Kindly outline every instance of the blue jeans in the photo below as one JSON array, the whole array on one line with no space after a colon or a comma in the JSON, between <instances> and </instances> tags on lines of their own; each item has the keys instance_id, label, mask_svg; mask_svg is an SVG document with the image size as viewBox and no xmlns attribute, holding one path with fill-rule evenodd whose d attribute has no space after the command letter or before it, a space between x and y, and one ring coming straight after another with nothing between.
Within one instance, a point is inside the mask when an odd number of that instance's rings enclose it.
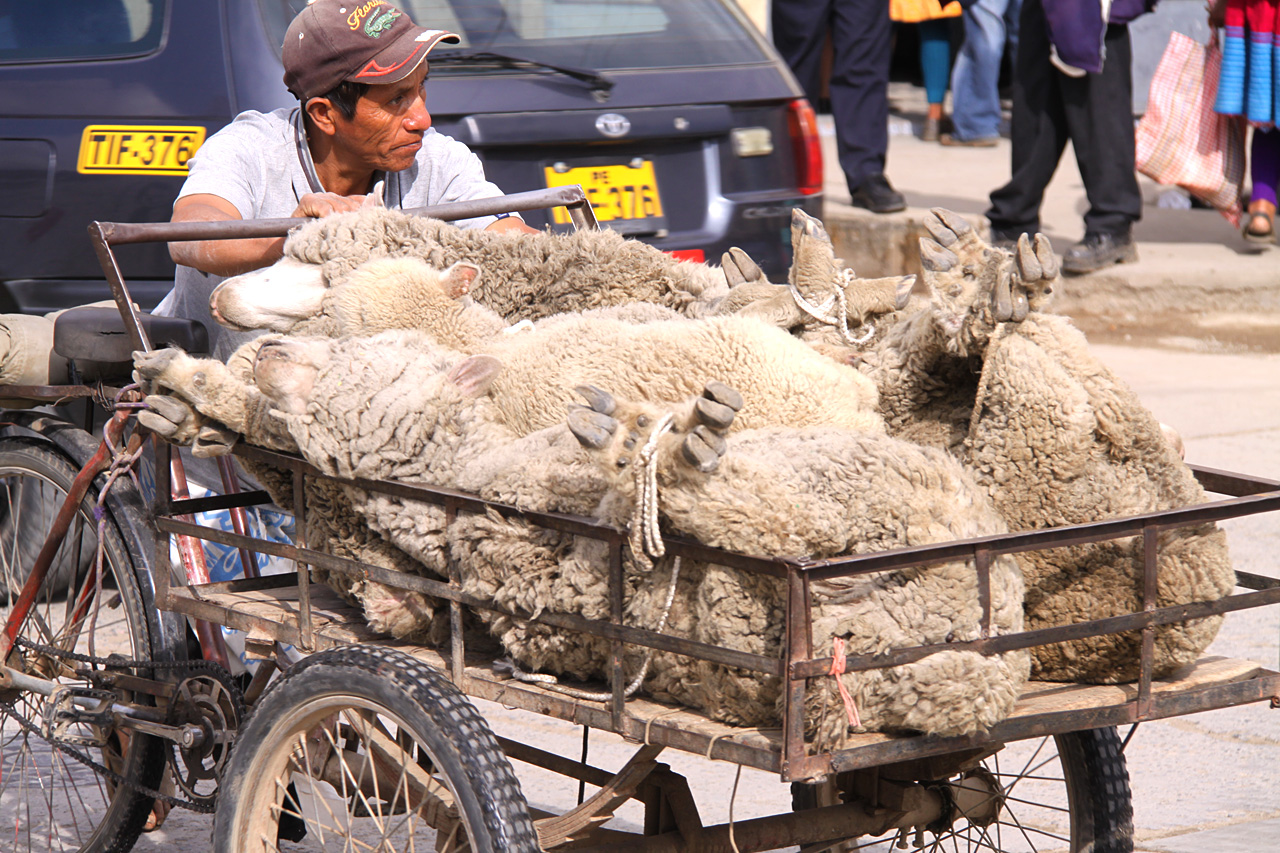
<instances>
[{"instance_id":1,"label":"blue jeans","mask_svg":"<svg viewBox=\"0 0 1280 853\"><path fill-rule=\"evenodd\" d=\"M952 118L955 138L963 140L985 139L999 136L1001 114L998 87L1002 55L1007 40L1012 54L1016 48L1019 16L1022 0L978 0L975 4L963 13L965 36L964 44L957 58L952 75Z\"/></svg>"}]
</instances>

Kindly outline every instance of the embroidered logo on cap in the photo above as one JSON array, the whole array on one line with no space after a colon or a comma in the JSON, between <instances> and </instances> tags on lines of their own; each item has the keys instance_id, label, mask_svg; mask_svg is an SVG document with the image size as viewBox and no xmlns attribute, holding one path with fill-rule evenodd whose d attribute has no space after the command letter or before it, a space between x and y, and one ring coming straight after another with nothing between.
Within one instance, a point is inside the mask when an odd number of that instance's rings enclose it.
<instances>
[{"instance_id":1,"label":"embroidered logo on cap","mask_svg":"<svg viewBox=\"0 0 1280 853\"><path fill-rule=\"evenodd\" d=\"M370 18L363 27L365 34L373 38L378 38L387 30L391 27L394 22L401 14L400 10L390 9L383 14Z\"/></svg>"}]
</instances>

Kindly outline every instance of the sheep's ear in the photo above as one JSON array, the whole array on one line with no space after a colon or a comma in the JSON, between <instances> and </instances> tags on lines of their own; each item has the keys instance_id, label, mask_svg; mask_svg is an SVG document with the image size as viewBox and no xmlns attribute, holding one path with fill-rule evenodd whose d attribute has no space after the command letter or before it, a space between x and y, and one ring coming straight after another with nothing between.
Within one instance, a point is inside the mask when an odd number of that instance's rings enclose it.
<instances>
[{"instance_id":1,"label":"sheep's ear","mask_svg":"<svg viewBox=\"0 0 1280 853\"><path fill-rule=\"evenodd\" d=\"M441 278L441 285L446 295L453 299L458 299L467 294L476 287L481 273L480 267L466 262L457 262L443 272Z\"/></svg>"},{"instance_id":2,"label":"sheep's ear","mask_svg":"<svg viewBox=\"0 0 1280 853\"><path fill-rule=\"evenodd\" d=\"M488 391L494 379L503 368L502 362L496 358L486 355L479 355L466 358L449 371L447 378L458 387L466 396L480 396Z\"/></svg>"}]
</instances>

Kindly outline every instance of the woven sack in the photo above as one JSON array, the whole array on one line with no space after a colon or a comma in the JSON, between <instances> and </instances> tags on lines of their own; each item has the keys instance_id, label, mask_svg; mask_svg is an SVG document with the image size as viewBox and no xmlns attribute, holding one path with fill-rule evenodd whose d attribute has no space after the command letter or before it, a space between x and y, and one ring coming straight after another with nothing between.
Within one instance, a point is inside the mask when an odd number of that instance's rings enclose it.
<instances>
[{"instance_id":1,"label":"woven sack","mask_svg":"<svg viewBox=\"0 0 1280 853\"><path fill-rule=\"evenodd\" d=\"M1150 85L1147 110L1136 130L1136 170L1162 184L1179 186L1222 213L1234 225L1238 225L1242 215L1241 192L1245 168L1244 127L1239 119L1214 112L1222 55L1216 39L1206 46L1183 34L1173 32Z\"/></svg>"}]
</instances>

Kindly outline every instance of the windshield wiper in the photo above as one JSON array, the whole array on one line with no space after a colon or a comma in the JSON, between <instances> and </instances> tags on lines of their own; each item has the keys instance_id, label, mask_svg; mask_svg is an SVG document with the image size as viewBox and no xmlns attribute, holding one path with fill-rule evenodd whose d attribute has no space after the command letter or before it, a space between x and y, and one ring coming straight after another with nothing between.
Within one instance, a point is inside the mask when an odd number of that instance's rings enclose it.
<instances>
[{"instance_id":1,"label":"windshield wiper","mask_svg":"<svg viewBox=\"0 0 1280 853\"><path fill-rule=\"evenodd\" d=\"M430 65L455 64L490 61L509 68L529 66L551 70L589 84L594 92L607 95L614 85L614 81L594 70L556 64L500 52L481 50L433 54L430 60Z\"/></svg>"}]
</instances>

